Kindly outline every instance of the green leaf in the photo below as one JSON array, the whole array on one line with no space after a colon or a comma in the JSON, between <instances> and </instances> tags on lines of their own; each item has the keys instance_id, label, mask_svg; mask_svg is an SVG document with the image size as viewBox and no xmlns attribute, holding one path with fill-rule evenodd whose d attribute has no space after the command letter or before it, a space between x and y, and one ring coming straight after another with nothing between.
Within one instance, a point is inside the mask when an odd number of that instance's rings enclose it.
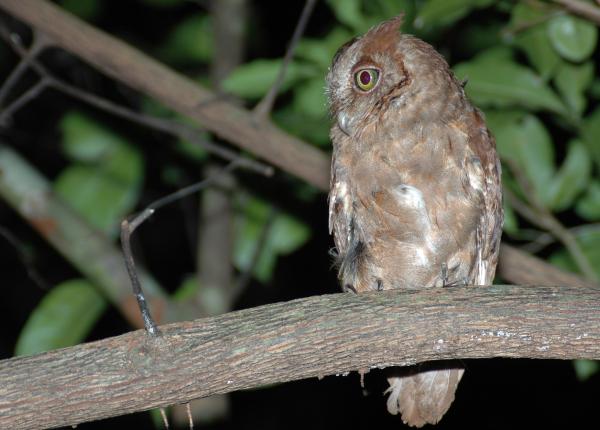
<instances>
[{"instance_id":1,"label":"green leaf","mask_svg":"<svg viewBox=\"0 0 600 430\"><path fill-rule=\"evenodd\" d=\"M589 93L590 97L597 100L600 100L600 79L596 78L596 80L595 78L590 86L589 91Z\"/></svg>"},{"instance_id":2,"label":"green leaf","mask_svg":"<svg viewBox=\"0 0 600 430\"><path fill-rule=\"evenodd\" d=\"M330 122L328 118L324 117L316 117L312 115L307 115L291 108L290 105L277 110L273 114L273 118L276 123L285 130L314 144L325 147L330 145L329 133L330 127Z\"/></svg>"},{"instance_id":3,"label":"green leaf","mask_svg":"<svg viewBox=\"0 0 600 430\"><path fill-rule=\"evenodd\" d=\"M468 14L473 9L486 7L494 3L496 0L427 0L419 10L414 21L415 28L420 29L424 29L436 27L442 27L450 25Z\"/></svg>"},{"instance_id":4,"label":"green leaf","mask_svg":"<svg viewBox=\"0 0 600 430\"><path fill-rule=\"evenodd\" d=\"M554 150L550 136L542 122L534 115L516 112L492 111L486 115L488 125L496 138L498 151L502 159L511 161L521 170L532 186L539 201L543 202L547 201L547 188L555 173L554 158Z\"/></svg>"},{"instance_id":5,"label":"green leaf","mask_svg":"<svg viewBox=\"0 0 600 430\"><path fill-rule=\"evenodd\" d=\"M262 59L250 62L240 66L231 73L222 83L223 89L237 96L252 99L257 99L265 95L274 82L278 74L282 63L282 59L274 59L272 60ZM295 62L291 62L288 67L283 84L280 91L284 91L290 88L294 84L304 79L316 76L317 72L314 66Z\"/></svg>"},{"instance_id":6,"label":"green leaf","mask_svg":"<svg viewBox=\"0 0 600 430\"><path fill-rule=\"evenodd\" d=\"M308 116L316 117L328 123L327 112L327 103L324 86L324 81L322 77L318 77L306 81L297 85L294 89L293 109L296 111Z\"/></svg>"},{"instance_id":7,"label":"green leaf","mask_svg":"<svg viewBox=\"0 0 600 430\"><path fill-rule=\"evenodd\" d=\"M124 183L117 180L107 172L92 166L72 165L63 170L54 183L54 191L93 226L102 231L109 234L116 234L121 221L134 207L139 194L139 187Z\"/></svg>"},{"instance_id":8,"label":"green leaf","mask_svg":"<svg viewBox=\"0 0 600 430\"><path fill-rule=\"evenodd\" d=\"M50 290L30 315L25 325L21 331L16 346L15 355L29 355L53 349L71 346L80 343L89 333L107 306L107 302L88 281L81 279L74 279L60 284Z\"/></svg>"},{"instance_id":9,"label":"green leaf","mask_svg":"<svg viewBox=\"0 0 600 430\"><path fill-rule=\"evenodd\" d=\"M165 42L159 50L159 57L168 62L182 63L191 62L208 62L212 58L213 50L213 34L211 21L209 15L201 14L197 14L189 17L177 25L173 31L168 35Z\"/></svg>"},{"instance_id":10,"label":"green leaf","mask_svg":"<svg viewBox=\"0 0 600 430\"><path fill-rule=\"evenodd\" d=\"M266 227L268 228L267 235L264 240L258 260L253 268L253 275L262 282L268 282L272 277L278 256L291 253L305 243L310 235L310 230L306 225L290 215L279 212L274 212L268 203L255 197L242 193L238 198L241 210L235 216L234 263L239 270L244 271L249 269L253 261L257 247Z\"/></svg>"},{"instance_id":11,"label":"green leaf","mask_svg":"<svg viewBox=\"0 0 600 430\"><path fill-rule=\"evenodd\" d=\"M352 33L341 27L336 27L329 32L325 38L319 39L304 38L299 41L296 52L296 58L302 59L315 64L324 72L328 69L331 64L333 58L339 47L352 38Z\"/></svg>"},{"instance_id":12,"label":"green leaf","mask_svg":"<svg viewBox=\"0 0 600 430\"><path fill-rule=\"evenodd\" d=\"M456 43L460 48L460 54L467 58L471 58L486 50L503 45L502 36L502 32L506 23L499 21L491 22L474 22L460 29L453 44ZM512 58L512 51L509 57Z\"/></svg>"},{"instance_id":13,"label":"green leaf","mask_svg":"<svg viewBox=\"0 0 600 430\"><path fill-rule=\"evenodd\" d=\"M568 106L579 118L587 106L587 100L584 93L592 83L594 76L594 66L593 62L589 61L579 65L575 65L568 63L564 63L560 65L554 78L554 82L556 87Z\"/></svg>"},{"instance_id":14,"label":"green leaf","mask_svg":"<svg viewBox=\"0 0 600 430\"><path fill-rule=\"evenodd\" d=\"M576 239L581 248L583 253L588 259L597 276L600 276L600 231L597 230L581 229L576 234ZM570 255L564 248L550 255L549 261L562 269L574 272L579 272L575 263Z\"/></svg>"},{"instance_id":15,"label":"green leaf","mask_svg":"<svg viewBox=\"0 0 600 430\"><path fill-rule=\"evenodd\" d=\"M569 144L566 158L558 172L547 186L545 195L544 202L548 207L555 211L561 211L570 207L576 198L587 186L591 175L592 166L588 152L584 144L578 140L572 140Z\"/></svg>"},{"instance_id":16,"label":"green leaf","mask_svg":"<svg viewBox=\"0 0 600 430\"><path fill-rule=\"evenodd\" d=\"M223 285L201 285L195 273L187 276L181 285L175 292L172 297L175 301L184 302L189 301L195 298L201 305L203 312L209 315L219 315L228 312L231 308L230 297L227 288L223 288Z\"/></svg>"},{"instance_id":17,"label":"green leaf","mask_svg":"<svg viewBox=\"0 0 600 430\"><path fill-rule=\"evenodd\" d=\"M540 74L543 80L547 80L553 74L555 69L561 62L561 58L551 44L545 24L547 15L547 8L539 7L536 3L518 2L512 10L511 19L509 25L510 28L515 29L514 41L516 46L526 54L530 62ZM538 23L533 26L532 23Z\"/></svg>"},{"instance_id":18,"label":"green leaf","mask_svg":"<svg viewBox=\"0 0 600 430\"><path fill-rule=\"evenodd\" d=\"M171 298L176 301L180 302L184 302L189 300L193 298L197 294L199 287L199 283L198 279L196 275L188 275L177 289L172 295Z\"/></svg>"},{"instance_id":19,"label":"green leaf","mask_svg":"<svg viewBox=\"0 0 600 430\"><path fill-rule=\"evenodd\" d=\"M68 157L77 161L63 170L58 176L54 184L55 192L90 223L100 230L110 234L115 234L123 217L133 209L137 200L143 176L143 162L139 152L119 136L78 112L70 112L65 115L60 123L63 138L61 146Z\"/></svg>"},{"instance_id":20,"label":"green leaf","mask_svg":"<svg viewBox=\"0 0 600 430\"><path fill-rule=\"evenodd\" d=\"M582 138L594 160L597 166L600 167L600 107L597 107L596 110L584 119L582 124L580 133Z\"/></svg>"},{"instance_id":21,"label":"green leaf","mask_svg":"<svg viewBox=\"0 0 600 430\"><path fill-rule=\"evenodd\" d=\"M127 142L116 134L100 125L89 117L77 111L70 111L63 116L59 123L59 128L62 134L62 149L66 156L75 161L88 162L97 162L111 156L111 152L116 148L127 144Z\"/></svg>"},{"instance_id":22,"label":"green leaf","mask_svg":"<svg viewBox=\"0 0 600 430\"><path fill-rule=\"evenodd\" d=\"M570 61L579 62L588 58L593 52L597 42L598 32L595 25L583 19L568 15L559 15L548 21L547 26L548 35L556 51L564 58Z\"/></svg>"},{"instance_id":23,"label":"green leaf","mask_svg":"<svg viewBox=\"0 0 600 430\"><path fill-rule=\"evenodd\" d=\"M414 1L410 0L372 0L372 1L363 2L366 9L367 8L368 12L374 14L373 18L378 22L403 13L406 17L411 14L414 8Z\"/></svg>"},{"instance_id":24,"label":"green leaf","mask_svg":"<svg viewBox=\"0 0 600 430\"><path fill-rule=\"evenodd\" d=\"M327 0L327 3L332 10L338 21L346 25L352 29L357 33L361 33L369 27L361 10L361 0Z\"/></svg>"},{"instance_id":25,"label":"green leaf","mask_svg":"<svg viewBox=\"0 0 600 430\"><path fill-rule=\"evenodd\" d=\"M590 182L583 196L579 200L576 205L576 211L578 215L590 221L600 221L600 181L595 180Z\"/></svg>"},{"instance_id":26,"label":"green leaf","mask_svg":"<svg viewBox=\"0 0 600 430\"><path fill-rule=\"evenodd\" d=\"M516 63L511 60L484 55L478 57L472 61L456 65L454 69L456 74L459 78L468 80L466 91L476 104L482 106L502 107L519 106L534 110L546 110L561 114L567 114L565 106L551 89L545 84L543 80L530 69Z\"/></svg>"},{"instance_id":27,"label":"green leaf","mask_svg":"<svg viewBox=\"0 0 600 430\"><path fill-rule=\"evenodd\" d=\"M507 234L511 235L515 235L519 232L519 227L518 220L512 208L508 202L505 198L503 202L504 216L504 220L503 229Z\"/></svg>"},{"instance_id":28,"label":"green leaf","mask_svg":"<svg viewBox=\"0 0 600 430\"><path fill-rule=\"evenodd\" d=\"M100 10L101 6L97 0L61 0L60 3L62 8L83 19L89 21L94 19L98 14Z\"/></svg>"},{"instance_id":29,"label":"green leaf","mask_svg":"<svg viewBox=\"0 0 600 430\"><path fill-rule=\"evenodd\" d=\"M600 369L600 362L593 360L581 359L579 360L573 360L573 364L576 376L579 381L583 382L587 380L596 374Z\"/></svg>"}]
</instances>

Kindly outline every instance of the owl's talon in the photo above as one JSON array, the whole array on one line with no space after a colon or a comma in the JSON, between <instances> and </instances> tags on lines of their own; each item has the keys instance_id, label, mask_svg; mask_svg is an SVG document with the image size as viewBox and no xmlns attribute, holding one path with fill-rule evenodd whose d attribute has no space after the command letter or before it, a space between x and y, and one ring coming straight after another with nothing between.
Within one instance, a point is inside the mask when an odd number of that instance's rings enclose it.
<instances>
[{"instance_id":1,"label":"owl's talon","mask_svg":"<svg viewBox=\"0 0 600 430\"><path fill-rule=\"evenodd\" d=\"M358 294L356 289L355 289L353 285L349 284L345 284L343 288L343 291L346 292L350 291L354 293L354 294Z\"/></svg>"},{"instance_id":2,"label":"owl's talon","mask_svg":"<svg viewBox=\"0 0 600 430\"><path fill-rule=\"evenodd\" d=\"M448 286L448 268L446 262L442 263L441 271L442 287L444 287Z\"/></svg>"}]
</instances>

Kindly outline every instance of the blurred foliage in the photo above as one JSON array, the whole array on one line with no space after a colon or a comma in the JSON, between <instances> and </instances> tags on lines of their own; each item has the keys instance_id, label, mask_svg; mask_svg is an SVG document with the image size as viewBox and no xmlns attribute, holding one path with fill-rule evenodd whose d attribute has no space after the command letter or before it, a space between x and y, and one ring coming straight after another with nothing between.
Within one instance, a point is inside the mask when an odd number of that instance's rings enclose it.
<instances>
[{"instance_id":1,"label":"blurred foliage","mask_svg":"<svg viewBox=\"0 0 600 430\"><path fill-rule=\"evenodd\" d=\"M74 279L57 285L47 294L30 315L20 334L15 350L15 355L29 355L49 350L70 346L82 342L106 308L107 302L88 281L81 279Z\"/></svg>"},{"instance_id":2,"label":"blurred foliage","mask_svg":"<svg viewBox=\"0 0 600 430\"><path fill-rule=\"evenodd\" d=\"M233 260L236 267L242 271L252 270L255 277L262 282L267 282L271 280L275 268L277 256L291 253L305 243L310 235L310 230L304 223L290 215L274 209L268 202L244 193L238 193L236 202L238 209L234 222L235 235Z\"/></svg>"},{"instance_id":3,"label":"blurred foliage","mask_svg":"<svg viewBox=\"0 0 600 430\"><path fill-rule=\"evenodd\" d=\"M143 160L138 150L114 132L78 112L68 112L59 124L62 134L62 148L64 155L73 162L63 170L55 180L54 189L63 199L75 209L93 226L106 233L116 236L119 232L119 226L122 219L133 210L137 202L143 177Z\"/></svg>"},{"instance_id":4,"label":"blurred foliage","mask_svg":"<svg viewBox=\"0 0 600 430\"><path fill-rule=\"evenodd\" d=\"M316 146L329 147L329 123L323 82L334 53L345 42L383 20L404 12L403 32L415 34L431 43L448 59L458 78L467 81L466 93L485 114L504 164L504 185L525 202L535 202L571 230L589 263L600 274L600 220L600 80L598 73L597 25L581 17L573 16L552 1L482 0L327 0L319 6L330 13L330 18L319 17L319 26L302 38L290 65L272 117L278 125ZM68 164L55 180L55 191L99 230L115 236L120 220L137 207L146 166L137 143L124 138L108 124L77 111L66 113L59 125L62 138L61 148ZM287 213L273 202L242 187L235 197L235 231L233 260L239 272L250 270L258 283L272 282L279 256L294 252L308 240L312 232L306 221ZM17 353L27 353L80 341L102 309L87 312L82 327L68 322L79 317L93 294L82 280L56 286L34 311L21 336ZM182 68L199 82L208 82L208 66L214 57L212 21L208 10L198 7L196 13L186 14L170 26L163 41L152 54L173 67ZM222 83L225 91L253 105L268 91L281 67L283 52L276 58L249 58ZM534 243L546 234L541 227L527 222L505 201L505 240ZM60 0L62 6L92 22L100 16L106 5L102 0ZM554 239L543 247L540 256L566 270L578 271L572 256ZM139 6L167 12L190 5L185 0L138 0ZM177 147L181 156L201 166L209 159L206 152L181 141ZM290 193L303 202L323 197L294 182ZM180 300L195 296L196 278L190 275L175 295ZM598 364L578 360L575 371L583 380L598 370ZM248 24L248 40L255 44L267 43L263 32ZM145 99L143 111L171 118L162 106ZM178 167L167 166L162 177L172 185L178 182ZM55 319L59 298L64 308ZM289 22L288 27L290 38L295 22Z\"/></svg>"}]
</instances>

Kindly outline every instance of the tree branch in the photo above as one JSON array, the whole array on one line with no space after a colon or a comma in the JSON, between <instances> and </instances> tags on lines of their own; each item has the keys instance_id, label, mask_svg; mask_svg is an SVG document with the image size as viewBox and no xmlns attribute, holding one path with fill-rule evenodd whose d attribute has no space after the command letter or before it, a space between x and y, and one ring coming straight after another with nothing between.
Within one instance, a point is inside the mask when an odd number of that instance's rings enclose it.
<instances>
[{"instance_id":1,"label":"tree branch","mask_svg":"<svg viewBox=\"0 0 600 430\"><path fill-rule=\"evenodd\" d=\"M462 287L414 291L396 290L358 295L340 294L313 297L238 311L215 317L161 326L162 337L152 338L139 331L112 338L28 357L21 357L0 361L0 427L18 429L64 426L188 401L195 398L282 382L366 369L410 365L424 361L461 358L514 357L567 359L579 358L600 359L600 290L565 287L540 287L493 286L489 287Z\"/></svg>"},{"instance_id":2,"label":"tree branch","mask_svg":"<svg viewBox=\"0 0 600 430\"><path fill-rule=\"evenodd\" d=\"M571 12L589 20L590 21L600 26L600 8L586 2L578 0L554 0L554 2L561 5L566 9Z\"/></svg>"},{"instance_id":3,"label":"tree branch","mask_svg":"<svg viewBox=\"0 0 600 430\"><path fill-rule=\"evenodd\" d=\"M497 273L501 276L501 278L520 285L544 285L548 286L559 285L568 285L573 287L599 289L596 283L586 280L572 273L566 272L559 269L528 253L506 244L502 244L500 251L500 255Z\"/></svg>"},{"instance_id":4,"label":"tree branch","mask_svg":"<svg viewBox=\"0 0 600 430\"><path fill-rule=\"evenodd\" d=\"M271 162L275 165L321 188L328 188L329 174L329 159L324 153L279 129L270 123L257 125L251 113L221 99L192 80L179 74L139 51L61 10L59 6L43 0L1 0L0 7L47 35L58 46L78 56L104 73L162 102L177 112L201 123L206 129L244 149L248 150Z\"/></svg>"},{"instance_id":5,"label":"tree branch","mask_svg":"<svg viewBox=\"0 0 600 430\"><path fill-rule=\"evenodd\" d=\"M51 185L44 177L8 146L3 145L0 140L0 196L48 242L85 276L101 288L103 293L121 312L134 327L142 327L143 323L130 288L127 274L123 261L123 256L105 236L92 228L53 194ZM154 278L142 269L138 273L155 316L161 321L169 321L193 318L198 313L194 306L180 304L169 300L166 294Z\"/></svg>"},{"instance_id":6,"label":"tree branch","mask_svg":"<svg viewBox=\"0 0 600 430\"><path fill-rule=\"evenodd\" d=\"M43 0L0 0L0 7L37 29L49 35L56 45L78 56L119 81L155 98L174 110L199 122L207 129L238 146L264 158L273 164L323 190L327 190L329 186L329 156L312 146L282 131L267 121L259 126L253 120L252 113L227 102L188 78L182 76L137 50L76 18L64 12L57 6ZM501 256L500 265L503 278L510 282L521 283L517 277L513 277L512 273L526 274L532 262L536 265L535 273L539 275L532 283L544 285L556 285L556 276L546 276L546 272L556 274L558 269L528 254L527 262L516 257L505 261ZM502 255L515 255L516 249L503 244ZM578 279L577 284L597 285Z\"/></svg>"}]
</instances>

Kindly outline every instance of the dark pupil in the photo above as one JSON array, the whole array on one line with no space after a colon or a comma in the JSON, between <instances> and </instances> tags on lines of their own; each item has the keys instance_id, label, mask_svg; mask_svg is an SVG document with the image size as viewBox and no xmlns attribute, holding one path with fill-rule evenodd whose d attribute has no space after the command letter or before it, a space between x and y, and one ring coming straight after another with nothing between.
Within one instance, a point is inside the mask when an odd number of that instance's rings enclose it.
<instances>
[{"instance_id":1,"label":"dark pupil","mask_svg":"<svg viewBox=\"0 0 600 430\"><path fill-rule=\"evenodd\" d=\"M359 76L360 82L363 86L368 86L371 81L371 74L367 71L362 71Z\"/></svg>"}]
</instances>

